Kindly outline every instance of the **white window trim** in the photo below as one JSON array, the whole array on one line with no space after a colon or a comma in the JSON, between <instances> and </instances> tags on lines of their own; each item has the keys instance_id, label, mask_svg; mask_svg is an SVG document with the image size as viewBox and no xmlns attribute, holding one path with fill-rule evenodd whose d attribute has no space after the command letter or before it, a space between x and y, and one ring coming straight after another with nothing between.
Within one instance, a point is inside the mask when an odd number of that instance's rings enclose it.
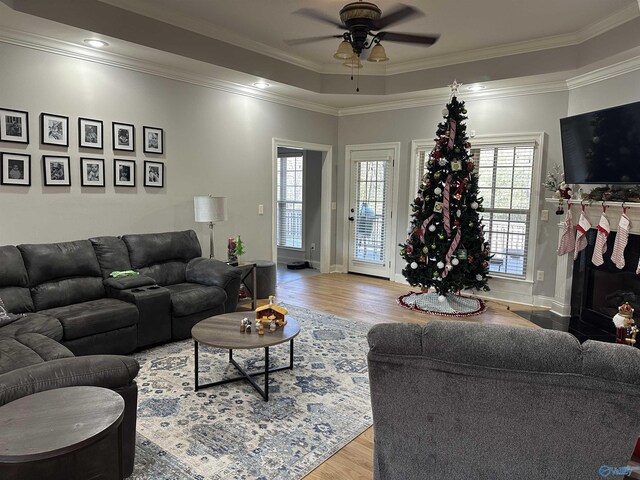
<instances>
[{"instance_id":1,"label":"white window trim","mask_svg":"<svg viewBox=\"0 0 640 480\"><path fill-rule=\"evenodd\" d=\"M302 150L301 154L302 158L302 212L301 235L301 246L299 247L283 246L277 245L277 233L276 236L276 246L278 250L287 250L299 252L300 251L305 251L305 228L306 206L306 198L305 175L305 170L307 158L306 157L306 150ZM276 160L278 163L280 158L292 157L296 158L296 156L292 154L286 154L284 155L279 155ZM278 203L276 195L276 204ZM277 183L276 185L276 193L277 191ZM276 170L276 176L277 174L277 168Z\"/></svg>"},{"instance_id":2,"label":"white window trim","mask_svg":"<svg viewBox=\"0 0 640 480\"><path fill-rule=\"evenodd\" d=\"M540 194L542 186L541 176L542 168L542 158L544 150L544 132L535 132L533 133L503 134L491 135L478 135L471 139L472 148L479 148L485 146L491 146L502 147L524 145L534 145L531 193L530 215L527 258L527 264L528 266L525 278L516 278L506 275L502 275L498 272L491 272L490 276L495 279L503 279L512 282L522 282L533 284L536 267L536 243L538 231L539 218Z\"/></svg>"}]
</instances>

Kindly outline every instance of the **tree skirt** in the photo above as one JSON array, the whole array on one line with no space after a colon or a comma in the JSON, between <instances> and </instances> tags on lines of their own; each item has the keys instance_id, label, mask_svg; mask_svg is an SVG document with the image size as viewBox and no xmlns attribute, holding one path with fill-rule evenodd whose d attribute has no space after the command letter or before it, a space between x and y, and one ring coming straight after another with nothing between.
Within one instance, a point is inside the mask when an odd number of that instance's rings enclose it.
<instances>
[{"instance_id":1,"label":"tree skirt","mask_svg":"<svg viewBox=\"0 0 640 480\"><path fill-rule=\"evenodd\" d=\"M300 479L370 426L372 422L366 357L368 349L366 337L369 325L298 307L288 306L290 315L300 323L301 331L295 340L294 369L270 374L269 402L265 402L246 381L206 388L194 393L193 341L185 340L151 348L135 354L141 365L137 381L139 388L136 458L132 479L213 480L291 480ZM238 375L228 361L228 351L201 346L199 364L200 382L207 382ZM264 352L260 350L234 350L234 358L249 370L257 370L264 367ZM270 348L270 358L275 366L289 364L289 347L287 343ZM262 385L262 377L256 377L257 382Z\"/></svg>"},{"instance_id":2,"label":"tree skirt","mask_svg":"<svg viewBox=\"0 0 640 480\"><path fill-rule=\"evenodd\" d=\"M483 313L486 309L486 305L482 300L453 294L446 294L444 303L438 300L439 294L435 292L423 293L411 292L398 298L398 302L402 307L428 314L449 317L465 317L477 315Z\"/></svg>"}]
</instances>

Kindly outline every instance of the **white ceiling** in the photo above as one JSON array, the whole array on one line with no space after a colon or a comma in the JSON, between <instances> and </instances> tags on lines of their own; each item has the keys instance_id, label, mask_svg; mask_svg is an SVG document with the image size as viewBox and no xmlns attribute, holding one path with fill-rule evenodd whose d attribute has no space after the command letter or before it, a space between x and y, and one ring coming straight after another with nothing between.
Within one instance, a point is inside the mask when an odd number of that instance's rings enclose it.
<instances>
[{"instance_id":1,"label":"white ceiling","mask_svg":"<svg viewBox=\"0 0 640 480\"><path fill-rule=\"evenodd\" d=\"M69 52L80 57L142 70L204 85L261 95L249 86L263 75L272 85L266 95L272 100L327 112L368 105L410 101L447 92L446 86L455 77L466 84L484 77L492 81L490 86L504 89L516 85L567 80L580 66L564 62L580 52L566 52L559 48L577 45L640 17L639 0L541 0L526 2L504 0L410 1L404 2L424 12L424 16L394 25L389 31L442 35L437 43L428 48L388 42L385 47L391 60L381 65L364 62L361 93L357 94L345 68L332 56L339 41L335 39L299 46L288 46L283 40L341 33L338 28L292 13L301 8L314 8L337 20L344 0L85 0L86 13L68 9L76 0L0 0L0 41L49 50ZM224 42L208 44L195 38L185 40L180 51L167 47L180 43L180 30L162 44L159 33L136 29L136 23L147 17ZM619 44L604 56L614 62L624 58L613 54L639 55L640 42L626 29L625 37L609 37L607 41ZM100 5L109 8L116 7L142 16L105 15L104 19L95 19L95 7ZM81 42L92 35L103 38L111 44L104 50L89 49ZM383 11L397 4L389 0L378 0L378 4ZM219 52L232 51L228 43L241 47L232 54ZM189 48L202 51L191 56ZM287 65L291 66L291 82L288 77ZM536 52L549 55L531 58ZM629 44L618 41L631 37ZM206 52L216 53L207 59ZM121 25L113 19L123 18Z\"/></svg>"}]
</instances>

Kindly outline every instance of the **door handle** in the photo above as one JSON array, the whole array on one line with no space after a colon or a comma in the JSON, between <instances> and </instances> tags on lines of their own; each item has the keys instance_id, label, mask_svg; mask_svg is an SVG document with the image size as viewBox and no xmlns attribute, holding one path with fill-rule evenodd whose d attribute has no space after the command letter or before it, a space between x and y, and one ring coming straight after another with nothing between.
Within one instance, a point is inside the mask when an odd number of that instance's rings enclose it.
<instances>
[{"instance_id":1,"label":"door handle","mask_svg":"<svg viewBox=\"0 0 640 480\"><path fill-rule=\"evenodd\" d=\"M353 216L349 216L351 217L348 217L349 221L354 221L354 217Z\"/></svg>"}]
</instances>

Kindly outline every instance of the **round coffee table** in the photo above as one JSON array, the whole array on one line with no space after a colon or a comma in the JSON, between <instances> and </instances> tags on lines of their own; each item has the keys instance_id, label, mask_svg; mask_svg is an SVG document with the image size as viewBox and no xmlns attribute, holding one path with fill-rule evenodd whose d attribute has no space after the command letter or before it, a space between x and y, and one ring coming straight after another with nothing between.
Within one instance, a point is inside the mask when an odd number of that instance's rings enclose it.
<instances>
[{"instance_id":1,"label":"round coffee table","mask_svg":"<svg viewBox=\"0 0 640 480\"><path fill-rule=\"evenodd\" d=\"M192 329L192 335L195 346L195 390L242 380L248 380L265 401L268 401L269 374L275 372L287 369L293 369L294 339L300 332L300 328L296 320L289 316L285 317L288 323L283 327L279 327L276 331L271 332L265 329L264 335L259 335L254 327L250 333L240 333L240 323L243 318L249 318L253 323L255 319L255 312L234 312L208 318L196 324ZM200 385L198 379L198 347L199 343L218 348L229 349L229 361L243 376ZM265 371L249 372L245 371L233 358L233 349L254 349L257 348L264 348L265 362ZM288 366L269 369L269 347L280 344L290 340L290 361ZM265 383L264 390L258 386L252 376L264 375Z\"/></svg>"},{"instance_id":2,"label":"round coffee table","mask_svg":"<svg viewBox=\"0 0 640 480\"><path fill-rule=\"evenodd\" d=\"M111 390L99 387L80 386L48 390L23 397L0 407L0 478L13 479L68 479L91 478L122 479L121 444L121 425L124 414L124 401L120 395Z\"/></svg>"}]
</instances>

